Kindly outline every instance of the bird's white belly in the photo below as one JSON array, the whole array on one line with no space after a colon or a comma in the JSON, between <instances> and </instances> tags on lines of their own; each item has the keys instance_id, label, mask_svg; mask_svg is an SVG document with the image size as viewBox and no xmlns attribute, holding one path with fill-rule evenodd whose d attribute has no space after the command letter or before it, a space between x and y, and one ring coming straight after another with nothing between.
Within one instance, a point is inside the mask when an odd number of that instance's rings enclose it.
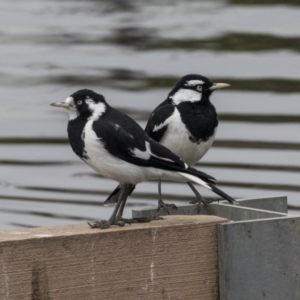
<instances>
[{"instance_id":1,"label":"bird's white belly","mask_svg":"<svg viewBox=\"0 0 300 300\"><path fill-rule=\"evenodd\" d=\"M85 148L88 158L84 160L90 167L105 177L113 179L120 183L127 183L136 184L147 180L156 179L162 179L185 182L188 180L175 172L170 172L159 169L148 167L143 167L134 165L116 157L112 155L105 149L103 144L92 129L91 130L92 123L89 121L85 127L85 136L84 140L85 144Z\"/></svg>"},{"instance_id":2,"label":"bird's white belly","mask_svg":"<svg viewBox=\"0 0 300 300\"><path fill-rule=\"evenodd\" d=\"M184 124L183 124L181 120L176 122L170 123L168 126L167 134L164 135L160 142L163 145L169 149L177 155L186 163L191 166L198 162L206 153L212 145L216 134L217 128L215 128L214 134L209 140L201 142L199 144L192 142L189 138L189 134Z\"/></svg>"}]
</instances>

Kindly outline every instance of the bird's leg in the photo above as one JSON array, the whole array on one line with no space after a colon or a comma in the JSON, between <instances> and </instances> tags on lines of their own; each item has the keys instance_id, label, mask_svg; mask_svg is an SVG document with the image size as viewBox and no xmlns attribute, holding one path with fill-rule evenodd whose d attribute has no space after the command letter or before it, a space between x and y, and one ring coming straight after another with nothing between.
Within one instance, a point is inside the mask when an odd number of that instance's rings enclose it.
<instances>
[{"instance_id":1,"label":"bird's leg","mask_svg":"<svg viewBox=\"0 0 300 300\"><path fill-rule=\"evenodd\" d=\"M123 214L125 205L127 201L128 197L126 197L122 202L118 211L117 215L117 219L121 219Z\"/></svg>"},{"instance_id":2,"label":"bird's leg","mask_svg":"<svg viewBox=\"0 0 300 300\"><path fill-rule=\"evenodd\" d=\"M159 179L158 184L158 193L159 197L158 204L158 211L162 208L166 211L168 215L170 214L169 209L170 208L177 210L177 206L174 204L167 204L162 201L161 184L161 179Z\"/></svg>"},{"instance_id":3,"label":"bird's leg","mask_svg":"<svg viewBox=\"0 0 300 300\"><path fill-rule=\"evenodd\" d=\"M163 218L154 216L153 217L149 217L133 218L130 219L122 218L123 213L126 202L128 198L127 196L122 202L119 209L117 216L117 220L122 222L125 223L129 224L136 223L144 223L149 222L153 220L160 220ZM131 193L133 187L133 185L129 185L129 189Z\"/></svg>"},{"instance_id":4,"label":"bird's leg","mask_svg":"<svg viewBox=\"0 0 300 300\"><path fill-rule=\"evenodd\" d=\"M201 203L203 203L206 208L209 203L213 202L214 201L210 201L204 200L202 196L201 195L194 186L191 182L188 182L189 187L191 188L195 195L197 199L189 202L191 204L196 204L197 202L198 206L198 214L200 213L201 209Z\"/></svg>"},{"instance_id":5,"label":"bird's leg","mask_svg":"<svg viewBox=\"0 0 300 300\"><path fill-rule=\"evenodd\" d=\"M122 218L125 206L126 203L129 195L129 192L126 198L125 197L121 204L117 214L117 220L123 221L124 220L130 220L128 219L124 219ZM131 192L134 186L135 185L128 185L128 190Z\"/></svg>"},{"instance_id":6,"label":"bird's leg","mask_svg":"<svg viewBox=\"0 0 300 300\"><path fill-rule=\"evenodd\" d=\"M87 223L89 224L91 228L97 228L104 229L108 228L112 225L124 226L125 224L123 221L118 219L118 213L122 203L125 202L124 205L125 205L127 198L130 192L130 185L121 184L121 192L119 198L112 215L111 216L108 221L104 220L98 221L91 223Z\"/></svg>"}]
</instances>

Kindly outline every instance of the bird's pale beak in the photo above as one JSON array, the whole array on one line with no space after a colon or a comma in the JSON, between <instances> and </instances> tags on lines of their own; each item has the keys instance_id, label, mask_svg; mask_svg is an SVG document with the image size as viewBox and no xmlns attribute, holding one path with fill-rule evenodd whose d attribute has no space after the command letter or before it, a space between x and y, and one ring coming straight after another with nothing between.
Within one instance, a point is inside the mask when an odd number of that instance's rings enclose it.
<instances>
[{"instance_id":1,"label":"bird's pale beak","mask_svg":"<svg viewBox=\"0 0 300 300\"><path fill-rule=\"evenodd\" d=\"M210 90L214 90L228 87L230 86L230 84L222 83L215 83L211 88L210 86Z\"/></svg>"},{"instance_id":2,"label":"bird's pale beak","mask_svg":"<svg viewBox=\"0 0 300 300\"><path fill-rule=\"evenodd\" d=\"M53 103L49 105L56 107L69 108L69 107L68 103L64 102L55 102L57 103Z\"/></svg>"}]
</instances>

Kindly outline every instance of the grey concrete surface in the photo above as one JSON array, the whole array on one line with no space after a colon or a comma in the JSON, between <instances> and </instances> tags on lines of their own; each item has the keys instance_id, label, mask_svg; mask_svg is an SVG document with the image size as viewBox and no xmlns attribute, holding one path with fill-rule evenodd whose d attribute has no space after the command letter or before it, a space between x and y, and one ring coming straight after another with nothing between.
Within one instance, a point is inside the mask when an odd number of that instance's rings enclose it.
<instances>
[{"instance_id":1,"label":"grey concrete surface","mask_svg":"<svg viewBox=\"0 0 300 300\"><path fill-rule=\"evenodd\" d=\"M219 272L220 292L220 300L293 300L300 299L300 217L286 217L251 221L235 222L218 225Z\"/></svg>"}]
</instances>

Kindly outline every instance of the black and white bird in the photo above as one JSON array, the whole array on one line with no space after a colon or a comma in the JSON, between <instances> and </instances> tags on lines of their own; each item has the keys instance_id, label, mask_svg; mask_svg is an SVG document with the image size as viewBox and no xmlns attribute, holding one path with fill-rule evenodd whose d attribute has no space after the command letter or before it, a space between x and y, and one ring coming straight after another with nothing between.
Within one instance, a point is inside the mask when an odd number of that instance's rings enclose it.
<instances>
[{"instance_id":1,"label":"black and white bird","mask_svg":"<svg viewBox=\"0 0 300 300\"><path fill-rule=\"evenodd\" d=\"M132 191L135 185L143 181L154 179L163 179L182 182L192 181L201 185L211 190L231 202L235 200L216 187L214 178L204 173L189 167L175 154L149 137L141 127L133 120L128 116L109 106L104 97L88 89L84 89L76 92L69 97L63 102L52 103L51 106L66 108L69 114L68 133L70 145L75 153L86 163L97 172L108 178L114 179L120 184L121 190L117 204L112 215L108 221L102 221L96 222L90 226L103 229L109 227L113 224L123 226L126 220L122 219L122 215L125 203L128 196Z\"/></svg>"},{"instance_id":2,"label":"black and white bird","mask_svg":"<svg viewBox=\"0 0 300 300\"><path fill-rule=\"evenodd\" d=\"M228 87L230 84L220 83L213 83L207 78L203 76L195 74L191 74L182 77L175 85L168 95L167 99L158 106L151 114L145 129L148 135L153 139L169 149L183 160L187 164L191 166L195 164L203 157L213 144L218 126L218 122L216 110L210 101L210 97L213 91L222 88ZM162 201L161 194L161 180L159 180L159 194L158 209L163 208L168 211L168 207L176 208L175 204L166 204ZM190 181L188 184L195 194L198 199L190 203L198 203L200 208L201 202L207 203ZM119 194L119 188L118 186L105 202L107 204L116 202Z\"/></svg>"}]
</instances>

